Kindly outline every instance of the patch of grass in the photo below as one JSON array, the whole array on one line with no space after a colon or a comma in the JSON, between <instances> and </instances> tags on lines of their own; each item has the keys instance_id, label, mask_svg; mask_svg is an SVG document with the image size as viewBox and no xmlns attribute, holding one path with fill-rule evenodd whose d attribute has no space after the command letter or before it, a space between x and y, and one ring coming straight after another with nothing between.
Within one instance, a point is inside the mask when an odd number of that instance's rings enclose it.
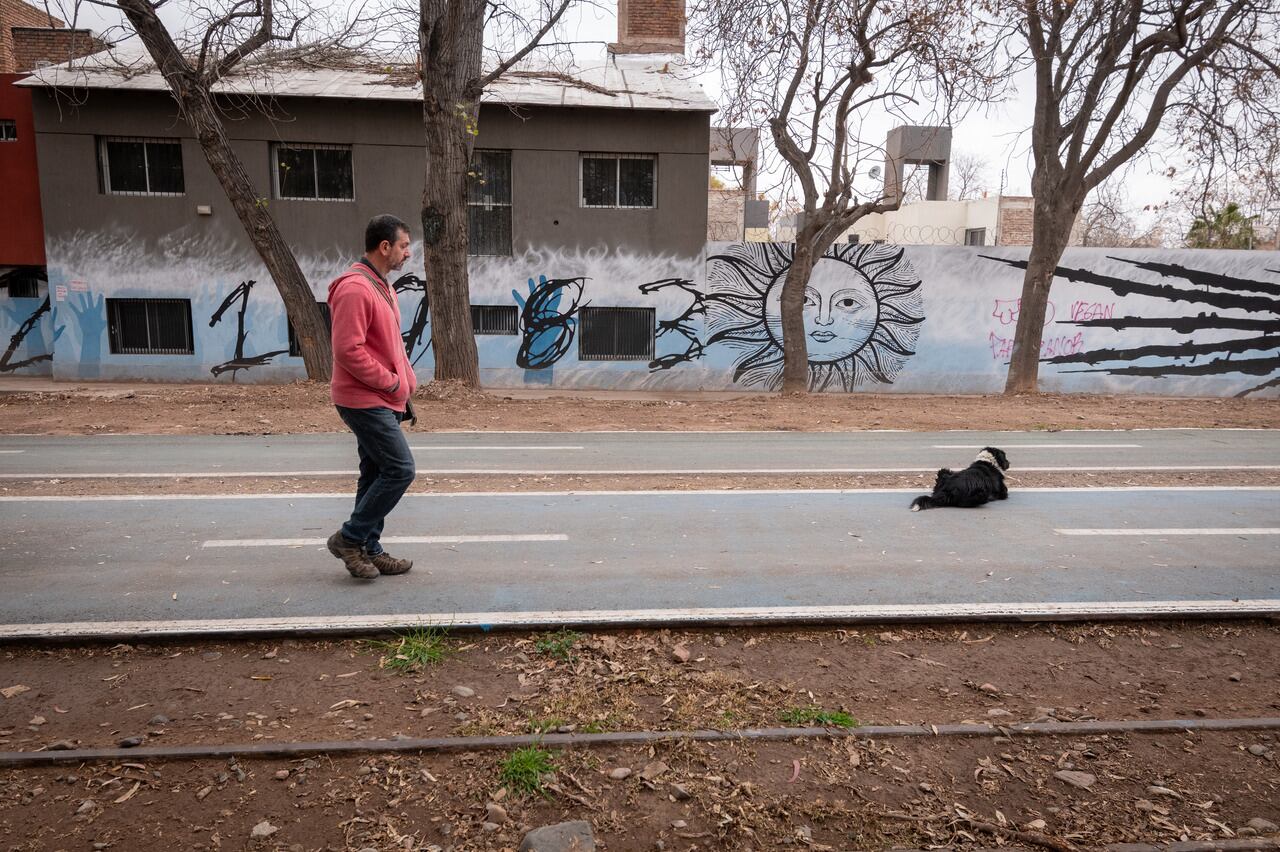
<instances>
[{"instance_id":1,"label":"patch of grass","mask_svg":"<svg viewBox=\"0 0 1280 852\"><path fill-rule=\"evenodd\" d=\"M529 728L532 733L537 734L549 733L570 723L564 719L559 717L550 717L542 719L529 718Z\"/></svg>"},{"instance_id":2,"label":"patch of grass","mask_svg":"<svg viewBox=\"0 0 1280 852\"><path fill-rule=\"evenodd\" d=\"M582 634L563 628L553 633L546 633L539 636L534 643L534 648L536 652L563 662L570 662L573 658L573 651L579 641L583 638Z\"/></svg>"},{"instance_id":3,"label":"patch of grass","mask_svg":"<svg viewBox=\"0 0 1280 852\"><path fill-rule=\"evenodd\" d=\"M378 666L403 674L413 673L441 662L449 653L447 632L444 628L430 627L413 629L396 635L393 640L367 640L366 647L382 654Z\"/></svg>"},{"instance_id":4,"label":"patch of grass","mask_svg":"<svg viewBox=\"0 0 1280 852\"><path fill-rule=\"evenodd\" d=\"M861 726L859 721L843 711L830 711L814 706L791 708L780 714L780 719L787 724L795 726L804 725L816 725L828 727L853 728Z\"/></svg>"},{"instance_id":5,"label":"patch of grass","mask_svg":"<svg viewBox=\"0 0 1280 852\"><path fill-rule=\"evenodd\" d=\"M535 745L514 751L500 764L500 781L514 795L536 795L549 797L542 775L556 770L552 752Z\"/></svg>"}]
</instances>

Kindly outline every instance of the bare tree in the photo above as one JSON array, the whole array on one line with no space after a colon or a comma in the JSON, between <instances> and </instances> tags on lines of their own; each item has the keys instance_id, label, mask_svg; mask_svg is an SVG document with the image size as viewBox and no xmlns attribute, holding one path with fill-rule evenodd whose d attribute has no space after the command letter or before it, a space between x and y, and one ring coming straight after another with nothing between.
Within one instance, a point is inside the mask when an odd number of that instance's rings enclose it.
<instances>
[{"instance_id":1,"label":"bare tree","mask_svg":"<svg viewBox=\"0 0 1280 852\"><path fill-rule=\"evenodd\" d=\"M1086 195L1147 147L1162 125L1178 125L1224 147L1241 148L1253 120L1275 94L1280 45L1277 41L1277 6L1251 0L1102 0L1080 4L1055 0L1004 0L1027 44L1035 79L1035 103L1032 131L1033 237L1005 393L1032 393L1037 390L1038 362L1051 283Z\"/></svg>"},{"instance_id":2,"label":"bare tree","mask_svg":"<svg viewBox=\"0 0 1280 852\"><path fill-rule=\"evenodd\" d=\"M943 121L960 98L981 99L991 79L982 72L983 51L971 39L969 2L960 0L695 0L690 5L689 32L701 64L718 69L723 77L722 120L733 126L767 124L775 153L786 167L788 196L798 187L802 213L795 237L794 255L782 289L781 312L784 359L782 392L805 393L810 385L804 322L805 288L815 264L843 232L864 215L896 209L898 198L887 198L879 187L855 183L869 159L881 160L883 148L860 137L863 122L874 113L906 118L906 108L936 103Z\"/></svg>"},{"instance_id":3,"label":"bare tree","mask_svg":"<svg viewBox=\"0 0 1280 852\"><path fill-rule=\"evenodd\" d=\"M1245 215L1251 217L1251 229L1255 238L1253 246L1275 248L1277 231L1280 224L1280 121L1272 120L1249 132L1247 145L1235 151L1223 146L1206 146L1203 142L1213 143L1212 137L1206 140L1193 135L1182 148L1186 167L1170 166L1166 174L1178 182L1172 206L1182 217L1180 234L1193 231L1196 221L1210 222L1230 204L1236 204Z\"/></svg>"},{"instance_id":4,"label":"bare tree","mask_svg":"<svg viewBox=\"0 0 1280 852\"><path fill-rule=\"evenodd\" d=\"M1107 247L1147 247L1159 245L1163 242L1166 227L1165 206L1147 206L1142 212L1147 214L1149 221L1146 227L1140 226L1117 181L1113 180L1101 184L1090 197L1082 209L1076 228L1081 246Z\"/></svg>"},{"instance_id":5,"label":"bare tree","mask_svg":"<svg viewBox=\"0 0 1280 852\"><path fill-rule=\"evenodd\" d=\"M957 153L949 162L949 177L950 195L953 200L969 200L978 198L989 188L989 162L981 156L969 153Z\"/></svg>"},{"instance_id":6,"label":"bare tree","mask_svg":"<svg viewBox=\"0 0 1280 852\"><path fill-rule=\"evenodd\" d=\"M470 387L479 387L478 353L471 327L467 254L469 237L466 204L469 165L478 128L480 100L484 89L528 56L554 29L574 0L538 0L537 11L526 15L501 0L420 0L419 54L422 86L426 168L421 212L428 295L433 317L432 339L436 380L457 380ZM484 53L486 29L505 28L508 43L522 42L485 71Z\"/></svg>"},{"instance_id":7,"label":"bare tree","mask_svg":"<svg viewBox=\"0 0 1280 852\"><path fill-rule=\"evenodd\" d=\"M326 382L331 374L331 351L328 327L312 291L291 250L277 228L264 197L256 192L242 162L228 140L213 88L254 55L296 40L308 16L282 0L217 0L183 9L189 25L175 37L161 20L160 9L168 0L86 0L94 5L120 11L128 22L125 29L137 35L168 85L183 118L195 134L209 166L222 187L250 241L270 273L280 293L300 346L308 378ZM306 47L317 50L340 44L353 30L349 28L320 38Z\"/></svg>"}]
</instances>

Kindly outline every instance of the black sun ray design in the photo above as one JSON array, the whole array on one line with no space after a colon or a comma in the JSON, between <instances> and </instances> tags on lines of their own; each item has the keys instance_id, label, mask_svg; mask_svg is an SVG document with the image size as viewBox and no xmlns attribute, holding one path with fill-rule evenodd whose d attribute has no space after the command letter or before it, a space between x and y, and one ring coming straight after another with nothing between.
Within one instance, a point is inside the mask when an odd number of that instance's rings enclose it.
<instances>
[{"instance_id":1,"label":"black sun ray design","mask_svg":"<svg viewBox=\"0 0 1280 852\"><path fill-rule=\"evenodd\" d=\"M805 320L811 391L851 390L872 381L890 385L913 354L924 318L921 282L900 248L881 244L841 244L832 247L814 266L805 294ZM783 358L780 309L781 290L793 257L793 245L777 243L737 243L708 259L706 307L709 335L707 345L721 344L738 351L733 380L748 386L776 389L781 385Z\"/></svg>"}]
</instances>

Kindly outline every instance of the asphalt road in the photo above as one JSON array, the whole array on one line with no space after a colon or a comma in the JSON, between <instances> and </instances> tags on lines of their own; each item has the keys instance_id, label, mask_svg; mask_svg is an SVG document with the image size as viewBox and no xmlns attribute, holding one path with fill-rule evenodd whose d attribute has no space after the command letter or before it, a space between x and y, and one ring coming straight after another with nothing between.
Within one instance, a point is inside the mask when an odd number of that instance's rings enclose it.
<instances>
[{"instance_id":1,"label":"asphalt road","mask_svg":"<svg viewBox=\"0 0 1280 852\"><path fill-rule=\"evenodd\" d=\"M423 475L597 473L672 473L919 472L966 465L984 444L1005 448L1014 470L1280 469L1280 430L1153 430L1145 431L863 433L409 433L419 470ZM0 478L181 475L196 476L346 474L356 470L354 440L348 433L280 436L180 436L0 437Z\"/></svg>"},{"instance_id":2,"label":"asphalt road","mask_svg":"<svg viewBox=\"0 0 1280 852\"><path fill-rule=\"evenodd\" d=\"M420 623L466 626L836 620L965 617L1066 617L1082 615L1280 612L1280 488L1233 489L1025 489L983 509L909 512L909 491L646 492L589 494L421 494L408 496L389 521L389 549L418 563L410 575L365 582L352 580L321 544L349 510L350 498L320 495L0 499L0 638L43 636L128 636L184 632L230 633L394 627ZM1267 434L1226 433L1231 458L1257 458ZM875 436L905 459L909 447L926 448L935 436ZM974 435L948 435L947 443L975 444ZM431 442L494 440L435 435ZM856 444L841 436L825 441L830 448ZM690 438L670 442L689 451ZM876 455L864 447L860 462Z\"/></svg>"}]
</instances>

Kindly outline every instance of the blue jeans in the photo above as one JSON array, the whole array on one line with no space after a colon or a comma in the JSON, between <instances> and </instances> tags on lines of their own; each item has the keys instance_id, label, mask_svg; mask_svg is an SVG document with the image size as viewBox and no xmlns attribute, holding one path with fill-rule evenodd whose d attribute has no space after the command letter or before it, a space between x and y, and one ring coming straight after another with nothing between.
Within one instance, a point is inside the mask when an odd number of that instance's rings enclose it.
<instances>
[{"instance_id":1,"label":"blue jeans","mask_svg":"<svg viewBox=\"0 0 1280 852\"><path fill-rule=\"evenodd\" d=\"M357 438L360 471L354 510L350 518L341 528L341 534L349 541L363 544L369 557L383 551L380 540L386 516L392 511L415 478L415 462L400 424L402 414L387 408L357 409L336 406L339 415Z\"/></svg>"}]
</instances>

